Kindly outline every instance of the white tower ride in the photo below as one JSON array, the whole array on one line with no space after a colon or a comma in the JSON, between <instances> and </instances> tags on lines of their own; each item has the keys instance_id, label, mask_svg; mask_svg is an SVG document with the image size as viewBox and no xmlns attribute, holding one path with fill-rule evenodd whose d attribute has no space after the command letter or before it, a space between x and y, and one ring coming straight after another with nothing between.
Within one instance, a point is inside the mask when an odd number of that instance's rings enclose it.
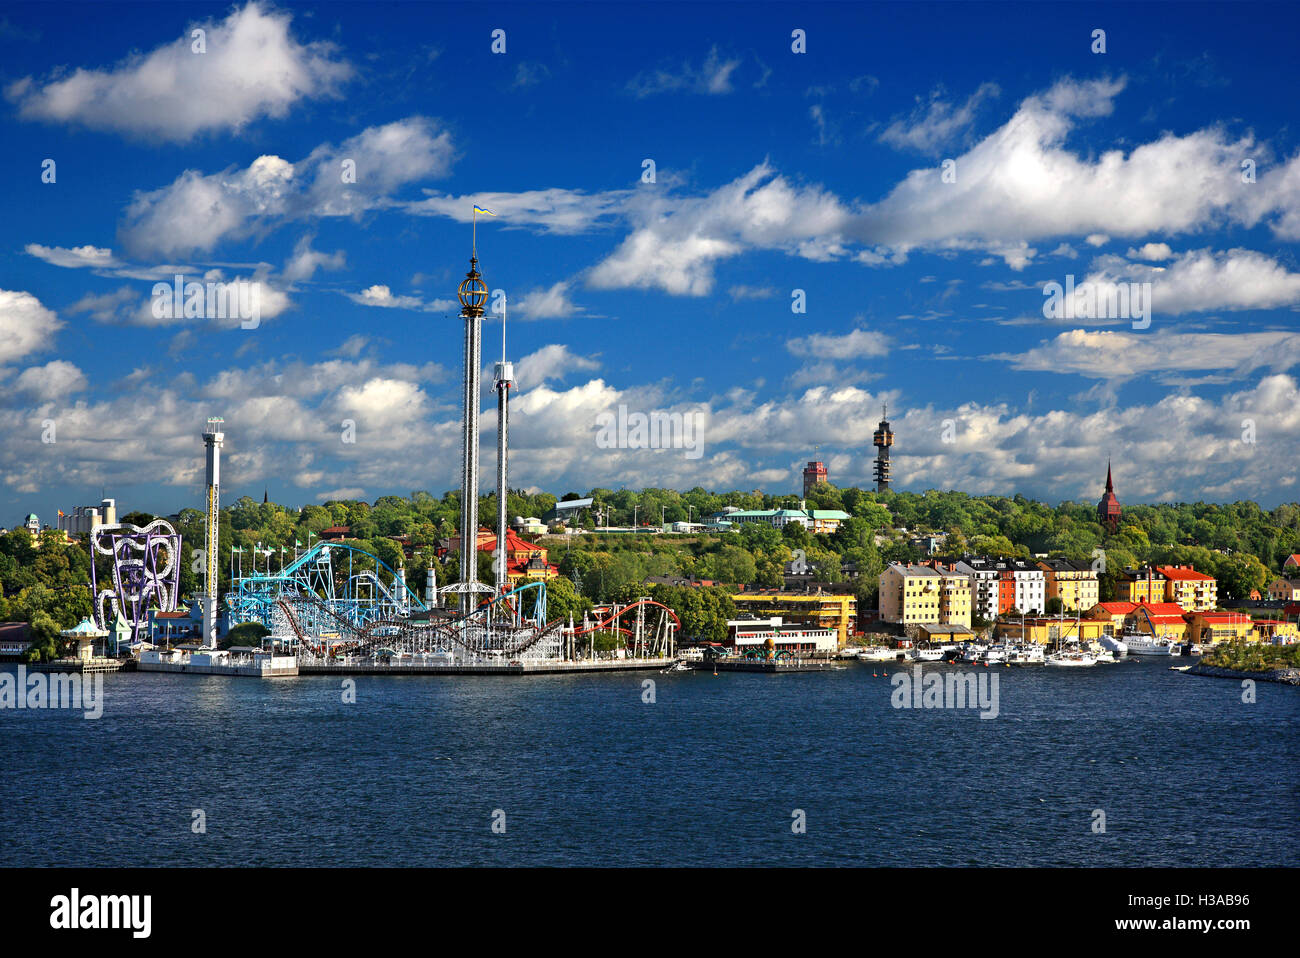
<instances>
[{"instance_id":1,"label":"white tower ride","mask_svg":"<svg viewBox=\"0 0 1300 958\"><path fill-rule=\"evenodd\" d=\"M513 364L505 359L505 309L503 303L502 316L502 360L495 364L494 380L498 396L497 478L498 513L497 518L497 549L494 565L496 590L498 595L508 592L507 546L508 444L509 391L513 386Z\"/></svg>"}]
</instances>

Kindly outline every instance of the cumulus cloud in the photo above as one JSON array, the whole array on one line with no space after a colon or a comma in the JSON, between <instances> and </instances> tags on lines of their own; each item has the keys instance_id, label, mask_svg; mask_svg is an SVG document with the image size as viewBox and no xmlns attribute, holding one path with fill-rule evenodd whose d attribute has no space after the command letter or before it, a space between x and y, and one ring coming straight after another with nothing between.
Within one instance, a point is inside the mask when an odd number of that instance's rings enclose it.
<instances>
[{"instance_id":1,"label":"cumulus cloud","mask_svg":"<svg viewBox=\"0 0 1300 958\"><path fill-rule=\"evenodd\" d=\"M515 364L517 382L521 390L539 386L552 379L564 379L573 373L598 369L601 364L593 358L575 354L564 344L550 344L526 356Z\"/></svg>"},{"instance_id":2,"label":"cumulus cloud","mask_svg":"<svg viewBox=\"0 0 1300 958\"><path fill-rule=\"evenodd\" d=\"M570 281L560 281L549 287L533 290L523 296L511 308L510 315L519 316L529 319L539 319L568 317L583 310L573 304L569 297Z\"/></svg>"},{"instance_id":3,"label":"cumulus cloud","mask_svg":"<svg viewBox=\"0 0 1300 958\"><path fill-rule=\"evenodd\" d=\"M455 156L449 135L427 118L415 117L367 129L337 146L322 145L296 164L274 155L262 155L244 169L233 168L211 175L190 169L162 189L137 193L127 210L118 236L132 254L172 256L211 251L221 241L243 238L272 229L286 221L354 215L384 203L392 192L418 179L446 175ZM344 173L355 171L355 182L347 182Z\"/></svg>"},{"instance_id":4,"label":"cumulus cloud","mask_svg":"<svg viewBox=\"0 0 1300 958\"><path fill-rule=\"evenodd\" d=\"M55 333L64 325L55 313L42 305L35 296L27 292L0 289L0 363L21 359L30 354L48 349L52 346Z\"/></svg>"},{"instance_id":5,"label":"cumulus cloud","mask_svg":"<svg viewBox=\"0 0 1300 958\"><path fill-rule=\"evenodd\" d=\"M885 334L873 331L857 329L843 335L814 333L807 336L792 338L786 342L786 349L795 356L836 360L845 360L883 356L889 353L890 339Z\"/></svg>"},{"instance_id":6,"label":"cumulus cloud","mask_svg":"<svg viewBox=\"0 0 1300 958\"><path fill-rule=\"evenodd\" d=\"M1130 261L1118 256L1099 257L1085 281L1098 302L1118 292L1121 287L1134 283L1151 283L1151 311L1156 317L1219 310L1270 309L1300 303L1300 273L1291 272L1275 260L1259 252L1243 249L1220 252L1204 249L1182 253L1165 267ZM1169 250L1164 244L1147 244L1164 248L1155 250L1159 255ZM1076 291L1074 299L1078 301L1084 294ZM1071 315L1086 315L1076 309ZM1147 258L1166 258L1162 255Z\"/></svg>"},{"instance_id":7,"label":"cumulus cloud","mask_svg":"<svg viewBox=\"0 0 1300 958\"><path fill-rule=\"evenodd\" d=\"M261 117L283 118L299 100L333 95L354 72L347 62L337 58L333 46L324 42L301 43L290 34L291 14L252 1L220 21L196 21L173 40L145 54L133 54L107 70L78 68L69 74L57 73L43 81L28 76L11 84L5 92L25 119L72 123L157 140L183 143L202 133L241 129ZM193 30L205 30L206 53L194 52Z\"/></svg>"},{"instance_id":8,"label":"cumulus cloud","mask_svg":"<svg viewBox=\"0 0 1300 958\"><path fill-rule=\"evenodd\" d=\"M629 215L636 227L612 254L591 270L586 281L595 288L657 288L676 295L706 296L713 288L715 263L751 248L775 249L812 259L829 259L843 252L836 240L849 215L838 199L820 187L794 185L764 163L738 179L702 197L687 198L647 195L629 203Z\"/></svg>"},{"instance_id":9,"label":"cumulus cloud","mask_svg":"<svg viewBox=\"0 0 1300 958\"><path fill-rule=\"evenodd\" d=\"M16 392L24 393L40 401L63 399L86 389L89 383L82 370L72 363L62 360L54 360L42 366L29 368L22 371L16 379L13 387Z\"/></svg>"}]
</instances>

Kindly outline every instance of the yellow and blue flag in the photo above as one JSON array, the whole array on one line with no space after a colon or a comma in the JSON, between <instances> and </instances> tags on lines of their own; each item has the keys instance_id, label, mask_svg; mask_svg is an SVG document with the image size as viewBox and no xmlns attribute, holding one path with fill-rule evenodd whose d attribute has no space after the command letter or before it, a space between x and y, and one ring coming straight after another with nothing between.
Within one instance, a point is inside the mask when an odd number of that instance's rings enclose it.
<instances>
[{"instance_id":1,"label":"yellow and blue flag","mask_svg":"<svg viewBox=\"0 0 1300 958\"><path fill-rule=\"evenodd\" d=\"M475 205L473 208L474 213L494 216L498 215L493 212L484 208Z\"/></svg>"}]
</instances>

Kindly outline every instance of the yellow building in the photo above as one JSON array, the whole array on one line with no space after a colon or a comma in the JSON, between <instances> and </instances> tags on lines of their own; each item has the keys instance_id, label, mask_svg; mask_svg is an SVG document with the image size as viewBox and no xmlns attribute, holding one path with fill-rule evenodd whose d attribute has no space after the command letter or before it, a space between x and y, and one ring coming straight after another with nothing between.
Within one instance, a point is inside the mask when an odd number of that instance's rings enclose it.
<instances>
[{"instance_id":1,"label":"yellow building","mask_svg":"<svg viewBox=\"0 0 1300 958\"><path fill-rule=\"evenodd\" d=\"M1078 641L1083 642L1098 641L1102 636L1113 634L1106 620L1085 618L1078 620L1047 617L1000 620L995 626L994 635L997 640L1018 643L1029 642L1052 645L1062 642Z\"/></svg>"},{"instance_id":2,"label":"yellow building","mask_svg":"<svg viewBox=\"0 0 1300 958\"><path fill-rule=\"evenodd\" d=\"M972 608L972 589L970 577L962 574L921 565L907 565L892 563L880 576L879 604L881 619L886 622L904 625L937 624L971 626Z\"/></svg>"},{"instance_id":3,"label":"yellow building","mask_svg":"<svg viewBox=\"0 0 1300 958\"><path fill-rule=\"evenodd\" d=\"M1038 562L1038 566L1044 571L1046 579L1046 598L1059 597L1065 612L1086 611L1094 607L1099 602L1099 584L1096 573L1089 564L1066 559L1049 559Z\"/></svg>"},{"instance_id":4,"label":"yellow building","mask_svg":"<svg viewBox=\"0 0 1300 958\"><path fill-rule=\"evenodd\" d=\"M856 627L856 597L848 594L796 593L764 590L756 592L744 592L733 594L732 599L737 609L759 618L783 617L786 621L811 624L836 630L839 647L843 647Z\"/></svg>"},{"instance_id":5,"label":"yellow building","mask_svg":"<svg viewBox=\"0 0 1300 958\"><path fill-rule=\"evenodd\" d=\"M1269 643L1292 643L1300 641L1300 624L1293 621L1270 619L1253 621L1253 640Z\"/></svg>"},{"instance_id":6,"label":"yellow building","mask_svg":"<svg viewBox=\"0 0 1300 958\"><path fill-rule=\"evenodd\" d=\"M1154 569L1145 569L1141 570L1126 570L1116 577L1116 601L1136 604L1144 602L1149 603L1161 603L1165 601L1166 585L1164 577Z\"/></svg>"},{"instance_id":7,"label":"yellow building","mask_svg":"<svg viewBox=\"0 0 1300 958\"><path fill-rule=\"evenodd\" d=\"M1193 643L1204 644L1229 641L1243 641L1253 638L1255 624L1248 614L1237 612L1192 612L1187 615L1187 639Z\"/></svg>"},{"instance_id":8,"label":"yellow building","mask_svg":"<svg viewBox=\"0 0 1300 958\"><path fill-rule=\"evenodd\" d=\"M1190 611L1209 611L1217 608L1217 579L1188 566L1161 566L1125 571L1116 579L1116 599L1120 601L1151 604L1172 603Z\"/></svg>"}]
</instances>

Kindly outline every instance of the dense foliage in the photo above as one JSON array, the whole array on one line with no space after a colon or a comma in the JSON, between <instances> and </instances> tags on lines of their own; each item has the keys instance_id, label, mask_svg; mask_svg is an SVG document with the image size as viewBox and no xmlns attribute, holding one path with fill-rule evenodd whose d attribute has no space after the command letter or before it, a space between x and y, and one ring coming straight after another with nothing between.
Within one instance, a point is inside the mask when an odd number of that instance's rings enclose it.
<instances>
[{"instance_id":1,"label":"dense foliage","mask_svg":"<svg viewBox=\"0 0 1300 958\"><path fill-rule=\"evenodd\" d=\"M550 586L548 619L578 617L595 602L628 599L648 592L642 581L648 576L695 577L727 586L780 587L784 566L799 556L815 570L815 578L854 590L863 608L875 607L878 573L891 561L917 561L923 554L908 542L916 534L944 533L948 538L944 552L1029 557L1044 554L1094 562L1103 552L1102 599L1113 597L1115 573L1146 562L1188 564L1217 577L1223 599L1243 598L1273 580L1287 554L1300 553L1300 504L1286 503L1266 512L1253 502L1138 505L1125 507L1121 527L1111 536L1097 523L1092 503L1063 502L1054 506L1021 497L973 496L954 491L876 492L820 484L808 499L809 508L840 509L851 515L832 536L813 535L792 524L782 530L750 524L729 532L670 536L610 533L546 538L551 558L565 578ZM402 547L389 536L409 536L413 555L405 560L407 582L419 589L430 566L442 584L458 576L454 554L441 561L434 555L438 540L455 534L459 516L459 493L451 490L438 499L426 492L361 501L335 501L293 509L244 497L221 511L220 556L223 583L229 580L233 547L243 550L233 558L242 570L275 568L332 526L350 526L350 540L395 568L402 560ZM88 549L85 544L37 543L21 528L0 538L0 620L35 621L41 612L61 629L90 613ZM587 493L614 526L701 520L729 505L751 510L799 506L799 497L751 492L710 493L699 487L688 491L594 489ZM687 636L716 637L733 609L724 589L696 590L661 586L648 590L679 611ZM202 571L203 516L187 508L174 521L183 538L181 593L197 593ZM542 517L556 504L556 496L512 490L508 497L508 515ZM495 526L496 496L486 495L479 502L480 525ZM490 581L490 556L480 555L480 577ZM122 520L144 525L153 516L134 512ZM577 519L589 530L595 527L591 510ZM252 553L257 547L274 551L270 557Z\"/></svg>"}]
</instances>

